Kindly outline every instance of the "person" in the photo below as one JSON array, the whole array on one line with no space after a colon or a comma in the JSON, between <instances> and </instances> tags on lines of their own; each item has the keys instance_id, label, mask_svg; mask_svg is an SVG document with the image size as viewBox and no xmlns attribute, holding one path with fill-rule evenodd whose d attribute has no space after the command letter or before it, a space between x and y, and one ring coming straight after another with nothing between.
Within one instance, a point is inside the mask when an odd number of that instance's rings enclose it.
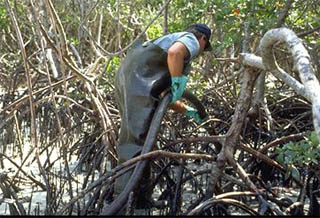
<instances>
[{"instance_id":1,"label":"person","mask_svg":"<svg viewBox=\"0 0 320 218\"><path fill-rule=\"evenodd\" d=\"M139 43L130 50L125 58L121 63L115 78L115 98L118 105L121 121L117 152L120 164L139 154L143 147L148 132L149 126L161 95L167 90L171 88L172 96L172 101L169 107L176 111L192 118L199 124L203 122L197 110L184 104L181 99L187 83L191 60L193 60L204 51L210 51L212 48L210 43L211 31L206 24L196 23L189 26L185 31L168 34L147 42ZM130 173L126 173L115 181L115 194L119 194L124 188L130 177ZM149 193L143 185L148 183L150 169L147 169L139 190L140 193ZM142 197L140 202L145 202L148 197Z\"/></svg>"}]
</instances>

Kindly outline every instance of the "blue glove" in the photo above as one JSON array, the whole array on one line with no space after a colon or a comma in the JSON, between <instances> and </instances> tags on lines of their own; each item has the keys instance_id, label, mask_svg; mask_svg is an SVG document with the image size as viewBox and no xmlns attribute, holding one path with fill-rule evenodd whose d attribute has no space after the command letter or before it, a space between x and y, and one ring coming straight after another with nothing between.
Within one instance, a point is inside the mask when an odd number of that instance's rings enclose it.
<instances>
[{"instance_id":1,"label":"blue glove","mask_svg":"<svg viewBox=\"0 0 320 218\"><path fill-rule=\"evenodd\" d=\"M186 116L187 116L194 119L196 123L200 125L202 123L206 120L205 119L201 119L199 113L197 112L199 111L189 106L186 106Z\"/></svg>"},{"instance_id":2,"label":"blue glove","mask_svg":"<svg viewBox=\"0 0 320 218\"><path fill-rule=\"evenodd\" d=\"M186 76L182 76L180 77L171 77L171 82L172 98L172 102L177 102L175 101L180 100L185 89L187 81L188 81L188 77Z\"/></svg>"}]
</instances>

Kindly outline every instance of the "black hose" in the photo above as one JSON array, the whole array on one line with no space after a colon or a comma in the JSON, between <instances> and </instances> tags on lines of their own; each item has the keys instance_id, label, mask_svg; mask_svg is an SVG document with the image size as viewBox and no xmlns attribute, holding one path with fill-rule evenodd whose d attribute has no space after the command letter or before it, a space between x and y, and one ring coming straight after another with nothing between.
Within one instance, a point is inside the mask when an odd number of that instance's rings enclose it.
<instances>
[{"instance_id":1,"label":"black hose","mask_svg":"<svg viewBox=\"0 0 320 218\"><path fill-rule=\"evenodd\" d=\"M143 160L138 162L135 168L133 173L124 189L120 194L111 204L106 210L102 211L102 215L114 215L118 213L125 205L131 192L138 187L139 181L143 173L147 163L147 160ZM163 98L160 102L155 112L152 120L150 126L141 154L145 154L151 151L153 146L155 143L158 132L163 118L168 106L171 102L172 96L171 92L168 92ZM202 120L208 116L204 107L197 97L187 90L186 89L182 97L186 99L187 101L191 102L198 111Z\"/></svg>"},{"instance_id":2,"label":"black hose","mask_svg":"<svg viewBox=\"0 0 320 218\"><path fill-rule=\"evenodd\" d=\"M111 204L105 211L102 211L102 215L116 215L123 208L127 201L130 193L132 191L138 187L139 181L142 175L148 160L138 161L133 173L124 189L120 194ZM155 112L152 120L150 126L141 154L145 154L151 151L153 146L155 143L158 132L163 118L169 104L171 102L172 96L169 91L160 102Z\"/></svg>"}]
</instances>

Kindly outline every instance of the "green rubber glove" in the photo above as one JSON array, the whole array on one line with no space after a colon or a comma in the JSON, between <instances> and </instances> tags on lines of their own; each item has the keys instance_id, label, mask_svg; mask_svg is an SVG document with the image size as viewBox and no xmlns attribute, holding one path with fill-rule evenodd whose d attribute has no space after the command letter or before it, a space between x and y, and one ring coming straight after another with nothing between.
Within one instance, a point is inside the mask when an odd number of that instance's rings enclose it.
<instances>
[{"instance_id":1,"label":"green rubber glove","mask_svg":"<svg viewBox=\"0 0 320 218\"><path fill-rule=\"evenodd\" d=\"M186 106L186 116L187 116L194 119L197 124L199 125L205 121L205 119L201 119L199 113L197 112L199 111L189 106Z\"/></svg>"},{"instance_id":2,"label":"green rubber glove","mask_svg":"<svg viewBox=\"0 0 320 218\"><path fill-rule=\"evenodd\" d=\"M171 82L172 98L172 102L177 102L175 101L180 100L185 89L187 81L188 81L188 77L186 76L182 76L180 77L171 77Z\"/></svg>"}]
</instances>

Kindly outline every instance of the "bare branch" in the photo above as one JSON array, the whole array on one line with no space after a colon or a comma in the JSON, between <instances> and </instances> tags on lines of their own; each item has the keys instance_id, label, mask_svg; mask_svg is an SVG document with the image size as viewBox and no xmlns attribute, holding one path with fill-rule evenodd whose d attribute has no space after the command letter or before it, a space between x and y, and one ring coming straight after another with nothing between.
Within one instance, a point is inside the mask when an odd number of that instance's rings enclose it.
<instances>
[{"instance_id":1,"label":"bare branch","mask_svg":"<svg viewBox=\"0 0 320 218\"><path fill-rule=\"evenodd\" d=\"M312 66L310 62L310 57L302 42L302 40L298 38L294 32L286 28L281 28L277 29L273 29L268 31L261 40L259 49L262 51L262 56L263 62L267 69L273 73L284 71L277 65L274 55L273 57L273 45L278 42L285 42L293 57L294 62L295 66L294 68L298 70L300 78L303 84L305 94L303 96L312 102L314 127L318 137L320 140L320 85L314 73ZM301 89L293 85L290 86L297 91ZM303 92L298 93L302 94Z\"/></svg>"}]
</instances>

